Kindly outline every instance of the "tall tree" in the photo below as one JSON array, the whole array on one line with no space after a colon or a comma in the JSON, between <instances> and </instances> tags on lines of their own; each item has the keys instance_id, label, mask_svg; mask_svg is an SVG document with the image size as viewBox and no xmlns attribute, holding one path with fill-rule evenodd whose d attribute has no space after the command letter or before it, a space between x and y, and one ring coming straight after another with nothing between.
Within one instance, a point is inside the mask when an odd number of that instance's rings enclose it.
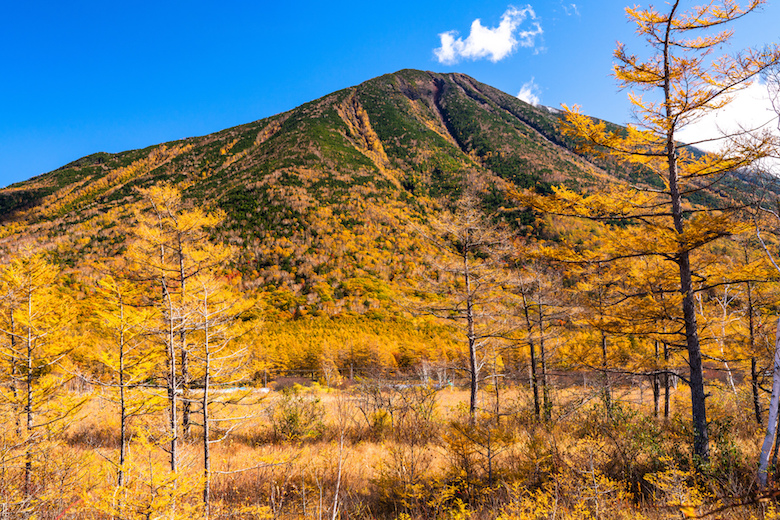
<instances>
[{"instance_id":1,"label":"tall tree","mask_svg":"<svg viewBox=\"0 0 780 520\"><path fill-rule=\"evenodd\" d=\"M436 302L424 306L426 311L438 317L455 321L463 326L468 348L467 372L469 376L470 399L469 404L469 418L474 423L478 408L478 394L482 368L485 363L486 345L501 335L497 323L502 299L505 295L501 288L502 270L500 250L509 246L509 236L491 223L479 207L479 202L475 194L467 194L457 202L452 212L446 212L431 224L435 234L431 238L436 250L436 258L432 259L434 273L432 288Z\"/></svg>"},{"instance_id":2,"label":"tall tree","mask_svg":"<svg viewBox=\"0 0 780 520\"><path fill-rule=\"evenodd\" d=\"M24 447L24 492L29 496L34 495L33 478L35 459L42 451L35 446L46 439L48 432L58 425L62 426L62 421L76 407L65 404L57 394L68 378L55 370L71 347L67 334L61 334L69 315L66 309L67 297L61 293L57 284L59 270L43 258L42 254L22 254L13 259L0 273L4 285L18 296L8 310L9 318L2 333L10 337L11 341L5 345L4 357L18 365L12 374L14 380L14 389L19 388L20 392L14 392L19 401L17 409L22 412Z\"/></svg>"},{"instance_id":3,"label":"tall tree","mask_svg":"<svg viewBox=\"0 0 780 520\"><path fill-rule=\"evenodd\" d=\"M16 437L22 438L22 427L20 411L21 403L19 396L19 380L18 376L20 365L19 351L16 349L19 339L16 334L17 326L15 313L20 304L21 288L12 283L9 284L8 280L0 280L0 308L2 312L0 316L0 326L5 332L2 338L2 347L3 356L0 361L7 372L1 378L7 382L8 396L6 400L11 406L15 425Z\"/></svg>"},{"instance_id":4,"label":"tall tree","mask_svg":"<svg viewBox=\"0 0 780 520\"><path fill-rule=\"evenodd\" d=\"M167 369L166 382L169 403L170 453L170 466L172 471L176 471L178 464L178 417L179 391L182 395L182 431L185 437L189 435L191 405L193 401L189 392L191 380L189 365L190 345L187 338L194 326L195 317L192 299L188 292L188 283L194 276L218 269L230 255L229 248L210 242L209 232L223 220L224 216L220 213L207 213L200 209L188 209L178 188L168 185L162 185L140 190L146 204L146 210L138 213L138 224L134 231L135 239L128 252L129 260L135 265L138 276L159 285L159 293L153 299L161 310L162 322L158 332L166 354Z\"/></svg>"},{"instance_id":5,"label":"tall tree","mask_svg":"<svg viewBox=\"0 0 780 520\"><path fill-rule=\"evenodd\" d=\"M246 366L247 350L235 339L249 330L251 323L240 318L253 306L253 301L240 298L235 287L224 280L209 274L201 274L193 279L191 291L194 302L195 321L196 329L191 333L193 346L192 355L193 373L202 385L201 406L203 454L203 497L205 518L209 518L211 502L211 444L223 440L230 431L231 418L213 414L213 405L226 406L239 400L244 395L235 386L249 375ZM212 424L221 424L221 437L213 438ZM226 390L228 394L220 393L214 390Z\"/></svg>"},{"instance_id":6,"label":"tall tree","mask_svg":"<svg viewBox=\"0 0 780 520\"><path fill-rule=\"evenodd\" d=\"M627 8L626 12L649 47L651 53L645 58L629 53L624 44L619 43L615 52L615 75L622 88L636 89L628 95L635 107L638 123L623 130L609 130L605 123L592 120L575 110L567 110L568 134L576 138L585 151L635 165L660 177L662 189L646 189L644 196L631 189L616 190L608 196L586 197L559 190L549 210L594 218L619 218L634 221L637 240L624 245L615 255L657 254L676 265L678 291L681 297L681 332L690 372L691 404L694 435L693 450L698 462L709 460L709 442L701 348L695 310L692 255L696 250L721 237L731 234L737 228L728 213L693 207L687 201L690 196L712 186L735 170L747 167L771 153L775 139L766 131L745 131L728 135L714 135L706 141L719 141L720 151L702 155L691 148L704 142L680 143L680 131L706 114L723 108L738 91L748 86L755 77L780 60L780 48L775 45L758 50L748 49L731 56L711 57L713 51L729 42L733 32L719 28L759 8L764 1L753 0L743 7L730 0L715 1L684 11L681 0L675 0L664 13L653 9Z\"/></svg>"},{"instance_id":7,"label":"tall tree","mask_svg":"<svg viewBox=\"0 0 780 520\"><path fill-rule=\"evenodd\" d=\"M97 342L104 347L97 352L97 361L108 374L100 382L114 392L108 399L116 403L119 410L119 437L120 451L117 466L117 484L120 488L125 485L127 450L129 438L128 429L131 418L148 412L151 404L147 398L139 399L131 394L141 383L154 375L154 369L160 356L156 350L152 349L146 336L146 330L153 318L153 309L141 306L141 294L145 287L136 285L125 279L106 276L98 281L97 293L95 299L94 329L97 335Z\"/></svg>"},{"instance_id":8,"label":"tall tree","mask_svg":"<svg viewBox=\"0 0 780 520\"><path fill-rule=\"evenodd\" d=\"M533 397L535 418L548 420L552 417L553 404L551 396L548 369L550 362L550 352L549 345L554 337L551 322L560 322L565 318L560 311L561 306L566 304L566 298L559 285L555 271L541 263L521 259L523 265L519 265L512 281L513 291L519 294L520 300L514 308L519 315L517 319L522 325L515 331L528 347L530 382Z\"/></svg>"}]
</instances>

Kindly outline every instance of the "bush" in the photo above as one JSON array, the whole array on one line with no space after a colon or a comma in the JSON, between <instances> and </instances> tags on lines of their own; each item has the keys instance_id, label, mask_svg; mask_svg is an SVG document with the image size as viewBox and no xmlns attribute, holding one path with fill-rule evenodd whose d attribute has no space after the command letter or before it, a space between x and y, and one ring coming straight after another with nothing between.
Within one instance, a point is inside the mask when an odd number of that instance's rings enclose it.
<instances>
[{"instance_id":1,"label":"bush","mask_svg":"<svg viewBox=\"0 0 780 520\"><path fill-rule=\"evenodd\" d=\"M322 436L324 426L322 421L325 411L319 397L308 392L298 385L284 388L268 409L268 413L274 439L278 441L292 441L308 439L316 439Z\"/></svg>"}]
</instances>

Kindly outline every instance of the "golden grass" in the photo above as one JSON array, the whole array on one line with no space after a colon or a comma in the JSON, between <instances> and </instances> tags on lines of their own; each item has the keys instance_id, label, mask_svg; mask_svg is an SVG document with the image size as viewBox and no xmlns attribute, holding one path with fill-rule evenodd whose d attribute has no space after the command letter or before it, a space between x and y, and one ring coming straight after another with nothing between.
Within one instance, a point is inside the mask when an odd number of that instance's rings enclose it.
<instances>
[{"instance_id":1,"label":"golden grass","mask_svg":"<svg viewBox=\"0 0 780 520\"><path fill-rule=\"evenodd\" d=\"M513 519L550 518L554 507L556 518L669 518L688 508L704 514L720 500L749 495L762 432L750 419L749 392L742 388L736 395L727 388L712 387L709 401L713 464L703 473L696 473L690 461L688 394L683 385L673 392L671 419L653 418L652 393L648 387L618 387L612 392L620 404L609 416L600 401L598 388L571 387L554 390L553 419L546 423L534 419L530 392L525 388L500 389L500 421L487 412L472 429L466 419L468 391L450 387L436 392L436 413L425 417L395 409L391 419L381 413L363 414L358 387L348 390L308 389L298 393L323 412L311 429L284 438L274 431L272 408L285 397L277 391L265 396L254 393L246 403L213 408L216 415L248 417L223 441L212 445L212 518L331 518L337 487L340 518L496 518ZM35 466L40 497L33 504L41 518L56 518L65 505L72 505L68 518L109 518L110 503L125 508L123 518L141 518L149 508L188 518L201 516L202 446L199 426L189 438L181 438L180 472L172 477L168 468L165 408L132 419L127 492L119 495L115 484L118 453L118 410L97 391L78 412L60 440L53 439ZM760 518L767 510L766 505L729 510L727 518ZM0 459L8 483L20 477L20 461ZM483 408L495 410L495 389L485 388L481 394ZM23 490L6 483L0 489L7 499L24 496Z\"/></svg>"}]
</instances>

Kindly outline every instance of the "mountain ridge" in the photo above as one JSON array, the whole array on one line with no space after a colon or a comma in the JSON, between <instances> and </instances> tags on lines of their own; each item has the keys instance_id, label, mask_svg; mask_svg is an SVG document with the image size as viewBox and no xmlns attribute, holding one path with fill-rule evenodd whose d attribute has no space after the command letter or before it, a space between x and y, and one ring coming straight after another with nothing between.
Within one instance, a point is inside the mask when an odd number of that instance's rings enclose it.
<instances>
[{"instance_id":1,"label":"mountain ridge","mask_svg":"<svg viewBox=\"0 0 780 520\"><path fill-rule=\"evenodd\" d=\"M218 169L224 170L241 158L236 155L250 147L261 145L271 139L292 117L298 125L304 124L295 114L308 111L313 106L317 117L322 115L322 105L331 100L341 101L342 107L347 95L352 101L354 110L359 110L366 104L362 98L367 98L374 110L374 114L365 114L362 121L370 125L346 126L344 135L356 141L366 137L359 135L361 130L374 130L374 126L379 126L379 145L389 140L392 158L384 161L373 160L374 166L379 162L399 164L399 149L405 145L398 139L404 137L395 133L396 128L381 119L387 107L376 99L377 84L388 81L410 101L429 101L430 113L424 114L426 102L413 104L411 108L421 115L422 122L437 136L467 155L487 151L484 142L475 142L474 133L461 121L449 121L444 111L452 108L452 101L446 107L442 105L443 89L457 86L474 101L489 109L499 106L507 110L507 98L512 98L516 104L521 101L459 73L444 74L416 71L406 69L341 90L282 113L203 136L185 138L143 148L115 153L98 152L79 159L52 171L12 185L0 191L3 204L3 218L8 219L8 213L17 210L20 204L7 204L8 192L17 191L36 183L46 182L48 187L60 189L80 178L67 178L78 170L82 170L80 177L93 176L99 173L96 169L109 170L127 165L128 160L161 146L173 146L180 143L206 144L228 134L245 134L266 122L252 143L243 135L237 141L221 143L223 153L231 158ZM536 130L552 143L560 144L560 140L539 110L527 105L525 111L512 107L507 111L516 116L524 116L521 121ZM425 91L420 80L428 79L431 87ZM379 125L371 122L372 116L380 118ZM354 146L360 152L369 149L365 146ZM341 120L351 115L346 111L342 111ZM303 163L313 160L311 156L301 158ZM538 111L531 117L523 112ZM51 183L51 176L59 177ZM438 147L447 149L440 142Z\"/></svg>"},{"instance_id":2,"label":"mountain ridge","mask_svg":"<svg viewBox=\"0 0 780 520\"><path fill-rule=\"evenodd\" d=\"M535 233L542 224L528 211L516 207L508 192L519 188L548 192L554 183L586 191L636 174L606 163L593 162L576 152L575 147L560 131L562 114L536 107L460 73L438 73L406 69L345 88L285 112L213 133L112 154L98 152L0 191L0 246L8 252L30 241L50 249L57 260L73 267L86 259L118 255L123 250L128 231L140 203L138 189L164 182L178 187L190 205L226 211L225 225L214 231L215 238L234 245L240 253L234 267L244 273L247 286L284 288L299 305L323 308L337 301L329 312L340 312L347 308L363 312L375 304L363 305L358 294L372 293L382 306L387 284L410 273L414 264L422 262L426 247L414 231L469 189L479 193L483 209L520 234ZM638 182L652 183L639 175Z\"/></svg>"}]
</instances>

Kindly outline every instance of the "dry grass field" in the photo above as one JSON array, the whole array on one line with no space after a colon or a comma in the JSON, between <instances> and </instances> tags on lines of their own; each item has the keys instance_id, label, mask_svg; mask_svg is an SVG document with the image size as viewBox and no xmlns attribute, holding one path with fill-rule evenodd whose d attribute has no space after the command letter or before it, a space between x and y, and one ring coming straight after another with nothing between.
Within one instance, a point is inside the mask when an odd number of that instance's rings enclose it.
<instances>
[{"instance_id":1,"label":"dry grass field","mask_svg":"<svg viewBox=\"0 0 780 520\"><path fill-rule=\"evenodd\" d=\"M670 418L653 417L652 391L647 387L615 387L611 412L606 411L598 388L577 386L552 391L554 407L549 422L536 419L527 388L484 388L481 397L482 415L471 425L467 416L468 391L462 389L384 385L377 381L365 381L341 389L295 386L265 394L253 389L241 394L244 399L212 410L225 420L211 438L222 440L212 444L211 518L342 519L351 518L600 519L633 518L649 520L701 516L712 518L776 518L774 502L757 500L754 479L762 431L751 417L747 389L710 388L713 458L707 467L696 472L692 463L686 389L682 385L672 393ZM35 499L25 502L20 480L24 460L14 456L10 423L6 424L1 463L5 518L153 519L202 517L203 449L198 425L183 440L178 473L169 472L164 406L132 419L125 487L117 487L118 417L106 393L94 391L60 434L41 441L34 464Z\"/></svg>"}]
</instances>

